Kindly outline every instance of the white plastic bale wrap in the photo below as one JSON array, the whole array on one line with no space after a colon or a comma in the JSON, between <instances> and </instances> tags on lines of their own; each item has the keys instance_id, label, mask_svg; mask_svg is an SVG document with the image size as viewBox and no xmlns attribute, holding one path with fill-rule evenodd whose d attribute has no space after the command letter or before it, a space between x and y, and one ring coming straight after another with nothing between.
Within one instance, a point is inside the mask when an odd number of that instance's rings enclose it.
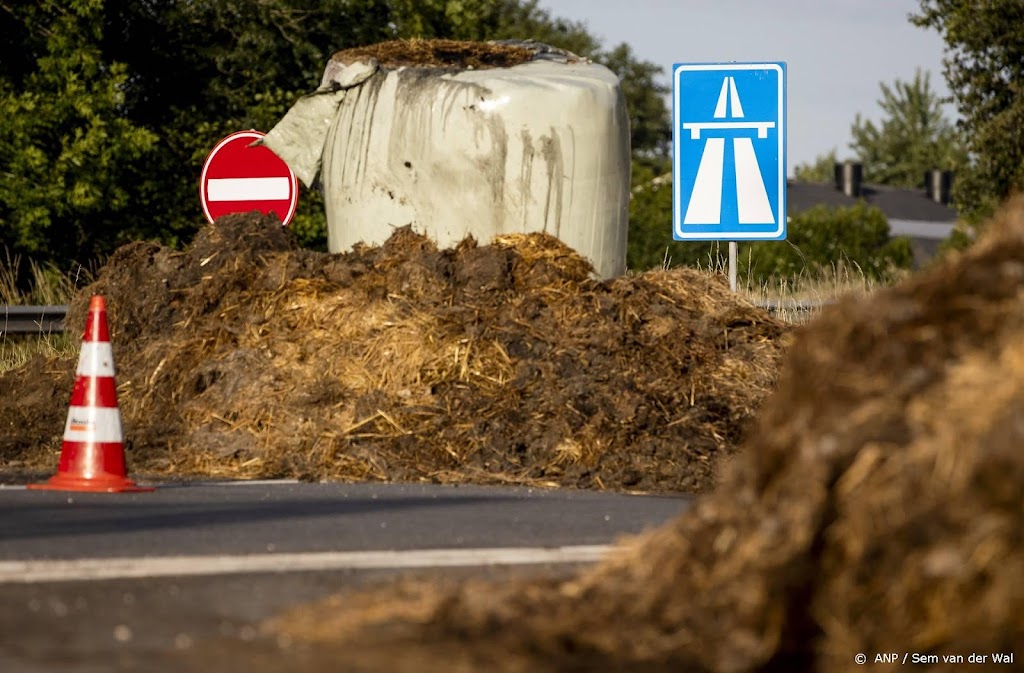
<instances>
[{"instance_id":1,"label":"white plastic bale wrap","mask_svg":"<svg viewBox=\"0 0 1024 673\"><path fill-rule=\"evenodd\" d=\"M535 60L511 67L476 70L417 68L380 69L372 59L344 66L332 61L325 73L322 89L300 101L264 140L310 186L319 170L327 208L329 250L340 252L359 242L378 244L388 239L394 228L408 224L446 248L471 234L483 243L505 233L549 232L590 260L601 277L610 278L624 273L628 219L630 165L629 122L618 78L605 67L583 61Z\"/></svg>"}]
</instances>

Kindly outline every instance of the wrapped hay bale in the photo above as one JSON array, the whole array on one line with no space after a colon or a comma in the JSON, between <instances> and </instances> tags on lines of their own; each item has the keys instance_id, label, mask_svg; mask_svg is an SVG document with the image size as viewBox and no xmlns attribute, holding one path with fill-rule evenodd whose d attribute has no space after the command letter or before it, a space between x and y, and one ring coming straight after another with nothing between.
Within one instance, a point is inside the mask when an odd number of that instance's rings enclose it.
<instances>
[{"instance_id":1,"label":"wrapped hay bale","mask_svg":"<svg viewBox=\"0 0 1024 673\"><path fill-rule=\"evenodd\" d=\"M624 273L630 178L629 121L618 79L609 69L534 42L460 42L449 40L416 40L385 43L338 52L327 64L319 90L299 100L262 141L289 164L308 187L319 178L325 194L330 250L338 253L359 242L381 245L395 228L409 224L443 248L456 244L468 235L487 241L501 234L543 232L556 236L590 261L599 275L608 278Z\"/></svg>"}]
</instances>

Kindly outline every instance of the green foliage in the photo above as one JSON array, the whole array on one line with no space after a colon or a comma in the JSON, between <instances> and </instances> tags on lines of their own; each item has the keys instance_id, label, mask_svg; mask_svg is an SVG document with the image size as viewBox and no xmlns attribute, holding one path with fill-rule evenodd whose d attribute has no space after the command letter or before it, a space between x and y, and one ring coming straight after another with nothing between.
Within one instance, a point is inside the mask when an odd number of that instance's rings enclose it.
<instances>
[{"instance_id":1,"label":"green foliage","mask_svg":"<svg viewBox=\"0 0 1024 673\"><path fill-rule=\"evenodd\" d=\"M38 260L88 260L111 250L121 218L131 213L133 180L154 152L157 140L155 133L121 115L128 72L124 64L105 60L97 44L102 34L102 4L96 0L61 2L47 0L26 8L16 17L9 6L0 5L5 35L3 61L11 54L13 67L0 75L0 242L16 255L24 253ZM13 46L31 46L27 53L13 54ZM12 34L21 37L20 45L12 45Z\"/></svg>"},{"instance_id":2,"label":"green foliage","mask_svg":"<svg viewBox=\"0 0 1024 673\"><path fill-rule=\"evenodd\" d=\"M683 264L719 267L723 247L718 243L674 242L671 234L672 186L669 174L670 126L661 67L639 60L626 44L606 49L579 23L553 17L533 0L264 0L245 3L234 0L79 0L13 4L0 1L0 196L0 240L15 253L43 260L91 259L130 239L155 238L171 244L186 243L202 220L197 181L207 152L223 135L245 128L268 130L283 116L297 97L318 85L323 67L333 51L394 38L535 39L602 62L620 76L629 108L634 155L628 264L631 269ZM911 254L905 240L891 240L882 214L863 206L836 212L814 211L792 218L789 242L743 244L740 259L754 276L799 274L844 260L859 265L867 275L880 275L891 266L908 266ZM892 141L898 130L946 129L936 122L926 79L884 90L883 107L896 120L890 125L861 124L864 147ZM326 231L322 196L305 190L291 230L304 245L325 249ZM797 170L798 179L831 180L835 152Z\"/></svg>"},{"instance_id":3,"label":"green foliage","mask_svg":"<svg viewBox=\"0 0 1024 673\"><path fill-rule=\"evenodd\" d=\"M838 160L834 149L827 153L819 155L812 164L800 164L794 167L794 179L799 182L812 183L832 183L834 179L834 167Z\"/></svg>"},{"instance_id":4,"label":"green foliage","mask_svg":"<svg viewBox=\"0 0 1024 673\"><path fill-rule=\"evenodd\" d=\"M940 98L931 90L929 74L918 71L911 83L895 80L892 85L880 84L882 96L878 103L883 115L879 125L857 114L851 128L852 141L850 146L863 166L865 182L912 189L921 187L925 172L933 169L961 171L967 161L967 156L955 127L943 117ZM905 268L909 265L911 257L908 241L897 238L888 243L888 226L873 215L856 214L858 241L842 240L849 233L844 228L836 233L835 245L843 248L843 255L855 263L863 265L862 259L869 261L861 269L873 279L882 279L879 264ZM793 218L790 227L790 242L802 251L807 248L813 251L811 256L819 266L822 259L835 259L820 236L831 236L836 226L841 226L851 215L840 210L829 213L812 211ZM818 157L813 164L805 164L795 167L795 179L805 182L832 183L837 154L834 150ZM774 243L769 245L771 259L761 264L761 273L797 268L804 264L796 250L787 250ZM802 223L807 218L820 219L814 226L805 228ZM866 249L862 241L869 241Z\"/></svg>"},{"instance_id":5,"label":"green foliage","mask_svg":"<svg viewBox=\"0 0 1024 673\"><path fill-rule=\"evenodd\" d=\"M669 158L672 138L670 116L665 103L665 96L671 92L671 88L658 82L656 78L663 72L662 68L650 62L637 60L630 47L623 43L610 51L597 54L595 59L605 65L619 76L623 93L627 101L630 120L631 144L634 154L651 159Z\"/></svg>"},{"instance_id":6,"label":"green foliage","mask_svg":"<svg viewBox=\"0 0 1024 673\"><path fill-rule=\"evenodd\" d=\"M334 51L395 38L444 37L459 39L535 39L604 63L621 76L631 118L633 147L639 157L667 157L670 132L660 67L637 59L625 44L606 51L581 23L553 17L534 0L235 0L46 0L36 3L0 0L0 240L15 253L61 260L99 257L129 239L157 239L176 246L189 240L203 220L198 195L198 181L204 159L219 138L240 129L270 130L299 96L318 86L325 62ZM322 198L317 192L305 190L291 228L303 244L325 249L326 232Z\"/></svg>"},{"instance_id":7,"label":"green foliage","mask_svg":"<svg viewBox=\"0 0 1024 673\"><path fill-rule=\"evenodd\" d=\"M862 203L851 207L832 209L820 206L791 217L788 224L786 242L743 242L739 244L738 274L756 284L764 283L770 278L793 278L817 274L838 264L856 265L867 278L877 280L887 278L892 270L909 268L912 262L910 243L906 238L890 238L888 222L879 209ZM670 173L656 171L651 166L634 163L634 180L630 210L630 244L627 259L628 268L635 270L682 265L720 268L727 263L727 242L681 242L672 240L672 182Z\"/></svg>"},{"instance_id":8,"label":"green foliage","mask_svg":"<svg viewBox=\"0 0 1024 673\"><path fill-rule=\"evenodd\" d=\"M884 214L877 208L861 203L854 206L839 208L816 207L791 217L788 224L786 241L740 244L739 271L744 276L763 283L768 277L794 277L810 272L815 273L839 263L856 265L868 279L885 279L893 270L909 268L912 262L912 253L908 238L890 238L889 226Z\"/></svg>"},{"instance_id":9,"label":"green foliage","mask_svg":"<svg viewBox=\"0 0 1024 673\"><path fill-rule=\"evenodd\" d=\"M716 266L718 243L675 241L672 234L673 214L673 183L668 160L633 160L629 234L627 254L627 268L637 271L655 268L684 265L712 267Z\"/></svg>"},{"instance_id":10,"label":"green foliage","mask_svg":"<svg viewBox=\"0 0 1024 673\"><path fill-rule=\"evenodd\" d=\"M938 30L945 42L944 74L960 116L959 128L966 140L971 161L957 176L956 199L961 212L976 222L983 219L1013 192L1024 188L1024 97L1024 4L1018 0L921 0L919 13L910 17L914 24Z\"/></svg>"},{"instance_id":11,"label":"green foliage","mask_svg":"<svg viewBox=\"0 0 1024 673\"><path fill-rule=\"evenodd\" d=\"M967 249L974 242L974 238L962 222L951 233L940 245L940 256L956 251L962 251Z\"/></svg>"},{"instance_id":12,"label":"green foliage","mask_svg":"<svg viewBox=\"0 0 1024 673\"><path fill-rule=\"evenodd\" d=\"M396 32L388 2L349 2L345 0L265 0L241 3L234 0L170 0L158 3L129 0L106 0L107 35L104 51L127 64L132 75L126 87L125 115L147 127L157 129L163 142L158 156L149 164L150 175L136 184L135 199L144 218L123 223L125 235L130 238L158 238L173 245L188 241L203 220L198 195L199 174L207 154L221 137L242 129L269 130L298 97L317 86L326 60L335 49L393 38ZM304 189L292 226L306 244L323 249L326 245L325 219L320 194Z\"/></svg>"},{"instance_id":13,"label":"green foliage","mask_svg":"<svg viewBox=\"0 0 1024 673\"><path fill-rule=\"evenodd\" d=\"M878 103L884 115L879 126L857 114L851 129L852 140L850 146L864 166L864 178L866 182L905 188L916 188L922 185L925 172L931 170L956 170L966 161L966 155L960 144L955 127L943 116L940 99L931 88L929 75L918 70L910 83L896 79L892 85L881 83L882 97Z\"/></svg>"},{"instance_id":14,"label":"green foliage","mask_svg":"<svg viewBox=\"0 0 1024 673\"><path fill-rule=\"evenodd\" d=\"M918 70L913 81L908 83L897 79L891 84L881 83L882 98L877 102L883 114L878 124L857 114L851 126L851 149L864 167L864 181L871 183L906 188L920 188L925 172L931 170L958 170L965 164L967 156L954 126L943 116L940 99L931 88L929 75ZM813 163L797 165L794 170L794 178L801 182L829 183L833 181L837 154L835 149L818 156Z\"/></svg>"},{"instance_id":15,"label":"green foliage","mask_svg":"<svg viewBox=\"0 0 1024 673\"><path fill-rule=\"evenodd\" d=\"M663 173L642 162L634 161L632 165L629 222L630 220L627 254L627 268L638 270L660 267L672 240L672 186L671 173Z\"/></svg>"}]
</instances>

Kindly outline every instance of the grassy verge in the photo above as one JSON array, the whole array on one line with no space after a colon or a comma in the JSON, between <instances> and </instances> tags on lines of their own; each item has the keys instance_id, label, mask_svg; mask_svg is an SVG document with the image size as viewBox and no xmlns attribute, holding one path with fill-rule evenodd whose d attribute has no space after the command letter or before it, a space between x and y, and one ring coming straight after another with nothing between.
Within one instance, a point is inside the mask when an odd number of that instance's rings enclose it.
<instances>
[{"instance_id":1,"label":"grassy verge","mask_svg":"<svg viewBox=\"0 0 1024 673\"><path fill-rule=\"evenodd\" d=\"M771 303L779 307L772 309L774 315L784 321L793 324L805 323L817 316L823 307L845 296L867 294L879 288L894 285L909 275L911 271L894 269L881 279L869 276L856 264L846 261L841 261L826 267L805 268L798 276L774 277L762 280L753 275L741 276L737 279L737 292L752 303L763 307ZM728 258L721 255L711 256L698 267L709 273L728 276Z\"/></svg>"},{"instance_id":2,"label":"grassy verge","mask_svg":"<svg viewBox=\"0 0 1024 673\"><path fill-rule=\"evenodd\" d=\"M18 282L23 265L19 257L12 258L8 253L4 264L0 264L0 305L58 305L67 304L79 288L91 282L92 275L80 266L71 273L63 272L54 265L43 265L30 260L27 265L27 284ZM9 334L4 328L3 316L0 314L0 372L21 366L29 359L39 353L52 356L62 356L75 354L80 346L80 339L73 335L40 331L34 334Z\"/></svg>"},{"instance_id":3,"label":"grassy verge","mask_svg":"<svg viewBox=\"0 0 1024 673\"><path fill-rule=\"evenodd\" d=\"M826 268L804 272L795 277L774 278L758 284L748 279L747 284L739 286L738 291L753 303L763 305L769 302L788 306L774 310L775 315L788 322L796 324L807 322L820 312L820 308L805 310L792 306L798 304L823 306L832 303L845 296L867 294L879 288L893 285L909 275L908 271L893 271L887 277L880 279L869 277L855 264L839 263Z\"/></svg>"}]
</instances>

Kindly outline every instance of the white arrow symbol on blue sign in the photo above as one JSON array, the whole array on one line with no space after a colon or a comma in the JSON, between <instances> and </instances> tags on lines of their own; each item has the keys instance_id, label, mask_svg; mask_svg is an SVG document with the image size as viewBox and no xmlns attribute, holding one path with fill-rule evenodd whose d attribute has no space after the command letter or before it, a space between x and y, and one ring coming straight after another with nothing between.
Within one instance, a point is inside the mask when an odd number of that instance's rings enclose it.
<instances>
[{"instance_id":1,"label":"white arrow symbol on blue sign","mask_svg":"<svg viewBox=\"0 0 1024 673\"><path fill-rule=\"evenodd\" d=\"M775 224L775 219L751 138L747 137L732 137L737 195L738 220L739 224ZM710 137L706 140L696 176L691 198L682 224L720 224L725 145L726 137ZM775 127L775 122L724 121L720 122L689 122L681 125L691 133L691 139L700 139L702 132L708 130L757 129L757 138L766 139L768 130ZM717 119L726 119L728 107L733 120L744 119L744 114L734 78L728 75L724 79L713 117Z\"/></svg>"}]
</instances>

